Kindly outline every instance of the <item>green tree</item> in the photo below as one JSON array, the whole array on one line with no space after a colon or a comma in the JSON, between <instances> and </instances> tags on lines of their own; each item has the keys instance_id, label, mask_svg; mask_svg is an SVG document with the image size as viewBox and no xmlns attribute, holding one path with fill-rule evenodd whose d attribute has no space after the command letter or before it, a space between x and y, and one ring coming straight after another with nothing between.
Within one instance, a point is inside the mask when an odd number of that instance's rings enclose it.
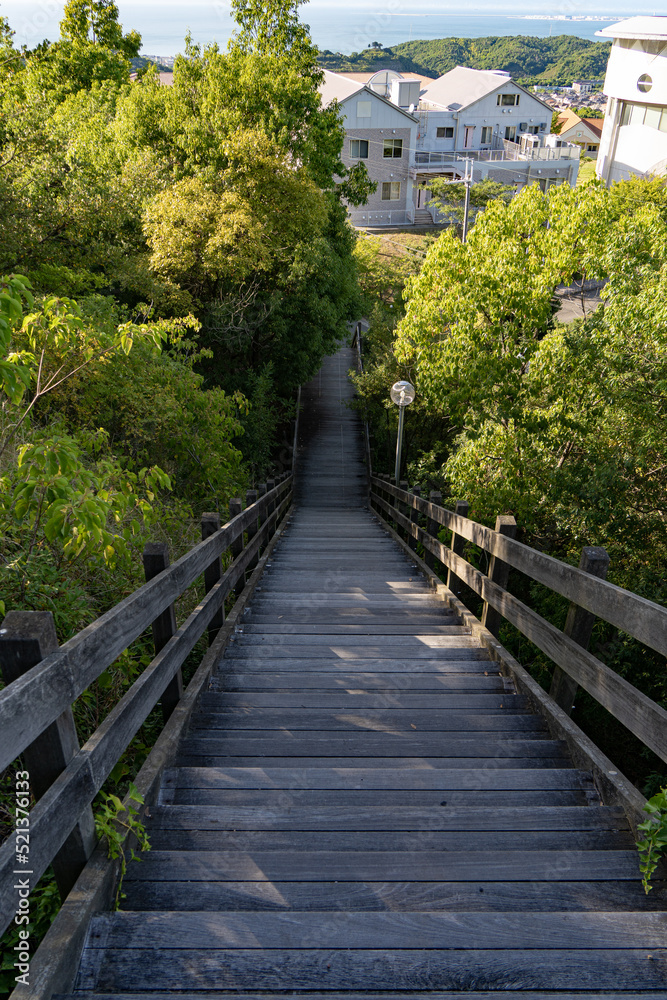
<instances>
[{"instance_id":1,"label":"green tree","mask_svg":"<svg viewBox=\"0 0 667 1000\"><path fill-rule=\"evenodd\" d=\"M434 202L440 210L462 224L464 217L465 189L464 183L453 183L440 178L434 178L427 182L428 186L432 193ZM471 185L470 194L470 214L469 219L471 227L480 212L484 210L492 200L500 198L507 202L514 195L515 187L488 179L483 179Z\"/></svg>"},{"instance_id":2,"label":"green tree","mask_svg":"<svg viewBox=\"0 0 667 1000\"><path fill-rule=\"evenodd\" d=\"M135 30L125 35L118 20L119 12L116 3L111 0L68 0L64 9L64 16L60 26L62 40L82 47L90 43L122 54L129 59L137 56L141 42L141 37Z\"/></svg>"}]
</instances>

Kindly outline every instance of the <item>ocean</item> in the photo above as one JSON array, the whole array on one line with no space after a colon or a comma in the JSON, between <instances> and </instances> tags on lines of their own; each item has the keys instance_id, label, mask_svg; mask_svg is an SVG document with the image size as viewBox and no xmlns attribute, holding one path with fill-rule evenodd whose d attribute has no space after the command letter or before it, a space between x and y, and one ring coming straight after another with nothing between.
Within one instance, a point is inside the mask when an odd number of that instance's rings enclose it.
<instances>
[{"instance_id":1,"label":"ocean","mask_svg":"<svg viewBox=\"0 0 667 1000\"><path fill-rule=\"evenodd\" d=\"M471 38L492 35L529 35L541 37L559 34L569 34L593 40L596 31L631 14L619 14L600 20L601 14L589 14L580 10L577 0L554 0L553 7L534 15L523 12L499 14L478 9L463 13L448 13L429 9L422 4L415 13L414 5L406 0L391 0L373 5L331 5L317 1L301 7L301 18L310 25L312 38L320 48L349 54L364 49L374 41L386 46L414 39L432 39L450 36ZM234 28L228 2L189 3L175 2L148 3L116 0L124 30L137 29L142 36L142 51L152 55L171 56L183 50L183 39L189 29L195 42L204 44L215 41L224 49ZM9 0L0 4L0 14L7 18L16 35L16 42L32 47L45 38L55 41L64 4L53 0Z\"/></svg>"}]
</instances>

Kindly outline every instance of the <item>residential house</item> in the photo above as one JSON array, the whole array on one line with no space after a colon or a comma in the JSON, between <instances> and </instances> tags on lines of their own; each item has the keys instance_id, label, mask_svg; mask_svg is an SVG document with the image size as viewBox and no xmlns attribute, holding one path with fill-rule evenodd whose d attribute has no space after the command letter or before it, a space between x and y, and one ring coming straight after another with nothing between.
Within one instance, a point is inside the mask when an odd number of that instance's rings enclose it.
<instances>
[{"instance_id":1,"label":"residential house","mask_svg":"<svg viewBox=\"0 0 667 1000\"><path fill-rule=\"evenodd\" d=\"M490 179L513 185L518 189L530 183L539 183L543 190L555 184L576 182L580 150L550 134L553 110L542 99L514 82L505 71L480 71L458 66L425 88L417 111L419 127L413 173L418 191L416 207L420 208L431 200L427 181L434 176L461 178L465 172L465 159L473 159L472 172L473 180Z\"/></svg>"},{"instance_id":2,"label":"residential house","mask_svg":"<svg viewBox=\"0 0 667 1000\"><path fill-rule=\"evenodd\" d=\"M327 105L336 99L345 125L346 136L341 158L347 168L363 162L371 179L377 182L377 189L362 209L350 209L351 222L359 226L400 225L414 221L413 181L408 170L415 145L418 120L409 109L419 99L420 81L391 81L397 84L403 82L411 86L401 88L395 86L392 92L398 101L413 98L406 108L398 106L368 83L363 85L340 74L324 71L325 78L320 88L323 104ZM386 94L386 79L382 88Z\"/></svg>"},{"instance_id":3,"label":"residential house","mask_svg":"<svg viewBox=\"0 0 667 1000\"><path fill-rule=\"evenodd\" d=\"M582 118L572 109L559 114L558 121L560 127L559 136L564 140L581 147L582 155L593 159L597 159L603 127L603 119L595 118Z\"/></svg>"},{"instance_id":4,"label":"residential house","mask_svg":"<svg viewBox=\"0 0 667 1000\"><path fill-rule=\"evenodd\" d=\"M413 223L416 212L428 210L435 219L428 182L432 177L461 178L465 173L467 160L472 160L473 181L487 178L520 187L536 181L545 191L550 185L576 181L581 148L550 134L552 111L546 103L514 82L506 72L487 72L458 67L436 80L381 69L363 83L357 74L326 73L320 89L324 105L337 99L347 135L342 160L348 167L363 159L372 179L378 181L378 189L364 208L349 211L352 223L359 226L398 225Z\"/></svg>"},{"instance_id":5,"label":"residential house","mask_svg":"<svg viewBox=\"0 0 667 1000\"><path fill-rule=\"evenodd\" d=\"M598 35L613 39L604 87L608 102L596 168L597 176L609 183L634 176L667 175L667 16L637 16L601 30Z\"/></svg>"}]
</instances>

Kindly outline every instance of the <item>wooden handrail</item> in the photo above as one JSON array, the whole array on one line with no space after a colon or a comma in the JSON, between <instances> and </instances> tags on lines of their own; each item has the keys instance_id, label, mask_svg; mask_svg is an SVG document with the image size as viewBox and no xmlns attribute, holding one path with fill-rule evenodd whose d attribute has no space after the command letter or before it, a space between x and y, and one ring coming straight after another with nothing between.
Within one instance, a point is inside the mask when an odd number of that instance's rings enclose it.
<instances>
[{"instance_id":1,"label":"wooden handrail","mask_svg":"<svg viewBox=\"0 0 667 1000\"><path fill-rule=\"evenodd\" d=\"M166 642L83 747L77 750L30 812L31 850L29 859L33 886L65 843L82 812L92 801L125 750L227 598L245 579L246 571L252 567L291 504L292 476L283 476L277 486L77 636L0 691L0 743L8 764L36 739L116 657L156 619L195 579L237 539L243 543L245 529L252 527L248 541L185 622ZM15 846L11 837L0 849L0 935L14 915L17 897L14 890ZM263 524L253 531L260 516Z\"/></svg>"},{"instance_id":2,"label":"wooden handrail","mask_svg":"<svg viewBox=\"0 0 667 1000\"><path fill-rule=\"evenodd\" d=\"M0 692L0 769L4 769L100 675L153 621L197 579L212 562L229 548L232 542L244 532L254 519L290 487L287 479L185 555L79 633L21 677Z\"/></svg>"},{"instance_id":3,"label":"wooden handrail","mask_svg":"<svg viewBox=\"0 0 667 1000\"><path fill-rule=\"evenodd\" d=\"M569 676L586 690L627 728L667 762L667 712L589 652L466 561L463 557L444 545L374 491L371 496L375 509L400 526L407 535L419 542L446 567L514 626ZM441 508L437 511L434 504L426 504L428 511L422 508L425 501L374 477L373 486L427 514L431 520L447 526L479 545L478 538L486 541L484 548L513 565L514 547L519 543ZM665 609L624 590L542 554L536 553L541 558L572 571L576 582L583 578L592 585L586 606L605 607L599 593L595 601L589 597L595 587L612 588L616 600L618 593L642 602L661 622ZM533 579L537 579L523 559L517 567ZM565 591L542 578L541 582L560 593ZM604 610L597 616L614 623ZM624 629L639 638L638 629ZM534 551L523 545L522 550ZM541 563L542 576L545 563Z\"/></svg>"},{"instance_id":4,"label":"wooden handrail","mask_svg":"<svg viewBox=\"0 0 667 1000\"><path fill-rule=\"evenodd\" d=\"M459 516L373 476L370 485L387 493L488 552L526 575L620 629L661 654L667 656L667 609L623 588L598 578L473 521Z\"/></svg>"}]
</instances>

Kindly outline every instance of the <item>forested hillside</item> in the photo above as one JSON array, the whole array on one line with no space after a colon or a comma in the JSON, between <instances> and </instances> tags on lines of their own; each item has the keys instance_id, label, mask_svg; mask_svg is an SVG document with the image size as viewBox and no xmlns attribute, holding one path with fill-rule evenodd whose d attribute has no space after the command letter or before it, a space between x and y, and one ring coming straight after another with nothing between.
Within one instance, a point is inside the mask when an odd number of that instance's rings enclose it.
<instances>
[{"instance_id":1,"label":"forested hillside","mask_svg":"<svg viewBox=\"0 0 667 1000\"><path fill-rule=\"evenodd\" d=\"M383 68L419 73L436 78L458 65L481 70L503 70L508 72L519 82L570 85L574 79L604 79L610 47L609 42L593 42L569 35L542 38L527 36L469 38L448 38L433 40L415 40L379 50L368 49L350 56L321 51L318 58L321 65L329 70L371 72Z\"/></svg>"}]
</instances>

